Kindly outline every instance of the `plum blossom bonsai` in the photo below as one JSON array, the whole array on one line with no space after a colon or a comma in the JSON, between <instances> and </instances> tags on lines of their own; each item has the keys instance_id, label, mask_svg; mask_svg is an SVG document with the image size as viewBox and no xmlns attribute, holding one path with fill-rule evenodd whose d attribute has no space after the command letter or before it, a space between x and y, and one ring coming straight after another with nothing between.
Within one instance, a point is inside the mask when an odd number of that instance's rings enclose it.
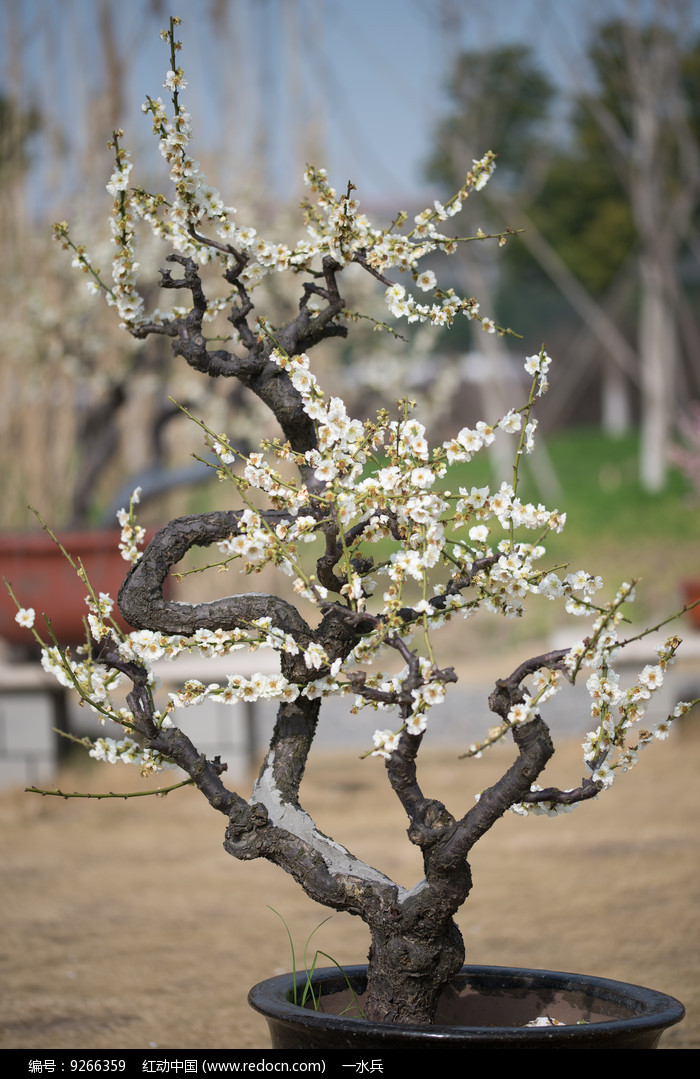
<instances>
[{"instance_id":1,"label":"plum blossom bonsai","mask_svg":"<svg viewBox=\"0 0 700 1079\"><path fill-rule=\"evenodd\" d=\"M350 417L343 401L323 390L308 356L320 343L347 336L359 314L346 309L344 282L351 273L371 275L392 319L446 326L466 317L487 332L509 333L480 312L478 302L441 287L423 260L453 253L459 241L441 230L486 183L496 164L492 152L474 162L460 191L443 206L437 202L409 222L401 212L388 227L374 227L360 211L351 183L338 195L322 170L307 167L306 236L292 247L263 238L225 205L190 154L191 120L180 98L187 84L177 61L177 18L162 35L169 46L168 103L149 97L144 105L169 170L171 191L167 198L134 185L121 131L112 136L116 165L109 185L114 254L110 284L62 222L54 234L135 337L169 336L174 355L209 378L236 378L265 404L282 431L245 457L233 448L233 439L199 423L220 480L234 487L241 507L174 518L143 549L135 512L138 495L121 514L123 557L132 563L117 600L133 632L123 635L112 621L113 599L88 587L90 642L78 655L44 641L43 664L99 714L122 725L123 739L94 739L89 752L98 759L132 761L146 774L175 764L226 820L225 850L237 860L268 859L293 876L313 901L361 917L371 934L365 1014L376 1021L432 1024L439 994L464 963L464 945L454 917L473 887L469 859L472 847L506 812L558 814L598 795L635 764L641 749L666 734L673 716L642 722L681 641L671 635L629 689L621 689L614 662L626 642L619 629L634 587L625 583L609 602L599 601L600 578L547 565L545 539L565 526L565 515L521 500L519 462L533 447L536 399L546 391L550 360L544 349L524 361L530 389L512 409L431 446L408 400L365 421ZM515 762L474 803L451 809L422 791L417 757L457 674L437 659L437 631L450 620L521 616L531 595L545 596L578 620L570 647L532 656L497 681L488 702L497 724L463 755L478 755L505 737L515 742ZM412 888L402 887L322 833L301 805L300 786L326 697L346 696L349 708L378 710L382 719L365 756L379 758L408 822L408 838L422 852L424 877ZM177 725L180 709L206 699L226 703L263 698L279 702L274 731L249 799L226 786L226 763L207 759ZM570 789L537 786L554 748L545 716L550 697L583 676L587 680L593 721L584 745L584 778ZM193 547L215 549L215 564L251 575L272 566L289 582L284 596L251 591L193 605L163 598L163 584ZM194 651L231 660L226 684L191 681L157 708L152 662ZM137 288L136 231L145 225L169 248L159 287L178 299L171 308L147 312ZM513 473L499 488L457 486L468 462L497 438L513 440ZM270 274L284 274L296 284L299 309L281 325L261 309L257 298ZM244 678L236 672L236 653L263 648L279 653L280 674ZM372 663L395 652L399 673L383 674ZM39 637L32 611L20 608L17 617ZM124 707L112 695L124 683L132 685Z\"/></svg>"}]
</instances>

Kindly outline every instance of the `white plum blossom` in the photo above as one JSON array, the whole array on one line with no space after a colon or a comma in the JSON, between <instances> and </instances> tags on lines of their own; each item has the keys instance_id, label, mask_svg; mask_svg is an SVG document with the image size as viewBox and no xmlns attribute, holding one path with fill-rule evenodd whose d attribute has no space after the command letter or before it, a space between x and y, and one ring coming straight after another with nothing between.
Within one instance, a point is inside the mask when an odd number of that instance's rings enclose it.
<instances>
[{"instance_id":1,"label":"white plum blossom","mask_svg":"<svg viewBox=\"0 0 700 1079\"><path fill-rule=\"evenodd\" d=\"M424 271L419 274L416 279L417 286L423 291L428 291L435 288L437 283L436 276L432 270Z\"/></svg>"},{"instance_id":2,"label":"white plum blossom","mask_svg":"<svg viewBox=\"0 0 700 1079\"><path fill-rule=\"evenodd\" d=\"M483 189L495 170L496 165L495 158L491 155L487 154L481 159L477 160L473 160L473 167L472 172L475 177L474 184L474 188L477 192Z\"/></svg>"},{"instance_id":3,"label":"white plum blossom","mask_svg":"<svg viewBox=\"0 0 700 1079\"><path fill-rule=\"evenodd\" d=\"M388 759L399 745L400 734L387 730L376 730L373 736L373 742L376 747L372 754L374 756L381 756Z\"/></svg>"},{"instance_id":4,"label":"white plum blossom","mask_svg":"<svg viewBox=\"0 0 700 1079\"><path fill-rule=\"evenodd\" d=\"M324 649L319 645L315 643L311 643L304 652L304 660L308 669L319 669L330 662Z\"/></svg>"},{"instance_id":5,"label":"white plum blossom","mask_svg":"<svg viewBox=\"0 0 700 1079\"><path fill-rule=\"evenodd\" d=\"M405 728L408 734L415 736L422 734L427 729L427 717L424 711L415 711L407 718Z\"/></svg>"},{"instance_id":6,"label":"white plum blossom","mask_svg":"<svg viewBox=\"0 0 700 1079\"><path fill-rule=\"evenodd\" d=\"M15 615L15 621L21 626L30 630L34 625L35 619L35 609L31 608L20 608Z\"/></svg>"},{"instance_id":7,"label":"white plum blossom","mask_svg":"<svg viewBox=\"0 0 700 1079\"><path fill-rule=\"evenodd\" d=\"M423 467L418 467L411 472L411 481L414 486L421 488L426 488L432 486L435 481L435 475L429 468Z\"/></svg>"},{"instance_id":8,"label":"white plum blossom","mask_svg":"<svg viewBox=\"0 0 700 1079\"><path fill-rule=\"evenodd\" d=\"M476 543L482 544L487 542L489 537L489 531L487 526L482 524L471 528L468 533L469 539Z\"/></svg>"},{"instance_id":9,"label":"white plum blossom","mask_svg":"<svg viewBox=\"0 0 700 1079\"><path fill-rule=\"evenodd\" d=\"M509 412L504 415L498 423L498 427L508 433L517 433L521 430L522 424L522 417L519 413L511 409Z\"/></svg>"},{"instance_id":10,"label":"white plum blossom","mask_svg":"<svg viewBox=\"0 0 700 1079\"><path fill-rule=\"evenodd\" d=\"M527 723L533 716L531 705L526 702L513 705L509 711L507 717L509 722L513 725L521 725Z\"/></svg>"},{"instance_id":11,"label":"white plum blossom","mask_svg":"<svg viewBox=\"0 0 700 1079\"><path fill-rule=\"evenodd\" d=\"M530 453L533 451L535 443L535 434L538 424L538 420L531 420L526 424L525 431L524 449L526 453Z\"/></svg>"},{"instance_id":12,"label":"white plum blossom","mask_svg":"<svg viewBox=\"0 0 700 1079\"><path fill-rule=\"evenodd\" d=\"M661 666L646 665L639 676L639 681L651 691L659 688L663 683L664 678Z\"/></svg>"}]
</instances>

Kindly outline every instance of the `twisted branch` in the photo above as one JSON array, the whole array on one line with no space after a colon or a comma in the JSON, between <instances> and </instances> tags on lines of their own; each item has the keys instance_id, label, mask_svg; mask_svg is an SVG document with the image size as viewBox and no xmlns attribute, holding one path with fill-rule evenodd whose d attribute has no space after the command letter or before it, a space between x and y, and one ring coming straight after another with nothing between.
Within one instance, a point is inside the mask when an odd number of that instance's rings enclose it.
<instances>
[{"instance_id":1,"label":"twisted branch","mask_svg":"<svg viewBox=\"0 0 700 1079\"><path fill-rule=\"evenodd\" d=\"M182 603L164 600L163 585L171 571L193 546L206 547L240 532L240 513L236 511L214 511L210 513L176 518L158 531L138 562L132 567L119 592L119 607L126 621L138 629L145 628L171 635L191 636L200 628L229 630L239 628L258 618L271 616L274 623L293 635L303 648L313 637L310 627L292 604L278 597L260 593L250 593L199 604ZM273 528L284 516L280 511L268 511L259 515Z\"/></svg>"}]
</instances>

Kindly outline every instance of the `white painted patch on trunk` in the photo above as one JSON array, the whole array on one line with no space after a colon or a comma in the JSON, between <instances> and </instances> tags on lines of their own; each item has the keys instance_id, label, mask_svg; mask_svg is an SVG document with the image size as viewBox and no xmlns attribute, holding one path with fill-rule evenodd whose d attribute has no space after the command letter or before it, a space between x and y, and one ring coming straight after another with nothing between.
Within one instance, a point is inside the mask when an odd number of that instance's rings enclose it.
<instances>
[{"instance_id":1,"label":"white painted patch on trunk","mask_svg":"<svg viewBox=\"0 0 700 1079\"><path fill-rule=\"evenodd\" d=\"M271 753L268 766L255 783L249 804L262 803L267 810L270 821L306 843L321 855L330 873L335 876L349 876L397 888L397 899L401 904L407 895L407 891L380 872L354 856L340 844L326 836L317 829L313 820L304 810L284 802L274 782L273 771L274 758Z\"/></svg>"}]
</instances>

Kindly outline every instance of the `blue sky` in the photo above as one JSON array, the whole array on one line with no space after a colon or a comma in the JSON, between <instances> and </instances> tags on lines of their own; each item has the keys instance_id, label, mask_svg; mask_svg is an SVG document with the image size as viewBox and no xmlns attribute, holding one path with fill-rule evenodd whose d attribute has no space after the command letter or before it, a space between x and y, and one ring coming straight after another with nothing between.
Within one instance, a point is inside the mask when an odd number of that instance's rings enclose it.
<instances>
[{"instance_id":1,"label":"blue sky","mask_svg":"<svg viewBox=\"0 0 700 1079\"><path fill-rule=\"evenodd\" d=\"M146 94L159 94L169 58L158 33L170 13L182 15L180 59L190 83L186 96L198 135L197 152L202 158L226 145L225 164L248 183L271 185L274 196L283 198L298 189L297 178L308 156L327 166L336 187L353 180L361 199L397 198L426 188L423 166L430 151L433 128L445 109L444 86L454 58L461 49L476 50L507 42L528 43L551 79L567 90L586 76L582 58L590 25L623 11L640 12L654 6L651 0L355 0L175 0L172 6L159 0L105 0L115 28L116 52L124 66L126 143L134 148L148 140L149 126L139 109ZM88 126L87 111L92 97L104 82L104 60L97 30L101 0L0 0L3 87L21 84L61 135L62 145L74 146L78 152L48 178L47 154L57 155L58 135L43 147L42 192L64 198L85 182L75 163L82 152L82 169L95 167L95 177L111 167L104 149L108 130L95 146L96 132ZM210 176L228 201L235 201L237 176ZM218 9L219 22L212 21L211 9Z\"/></svg>"}]
</instances>

